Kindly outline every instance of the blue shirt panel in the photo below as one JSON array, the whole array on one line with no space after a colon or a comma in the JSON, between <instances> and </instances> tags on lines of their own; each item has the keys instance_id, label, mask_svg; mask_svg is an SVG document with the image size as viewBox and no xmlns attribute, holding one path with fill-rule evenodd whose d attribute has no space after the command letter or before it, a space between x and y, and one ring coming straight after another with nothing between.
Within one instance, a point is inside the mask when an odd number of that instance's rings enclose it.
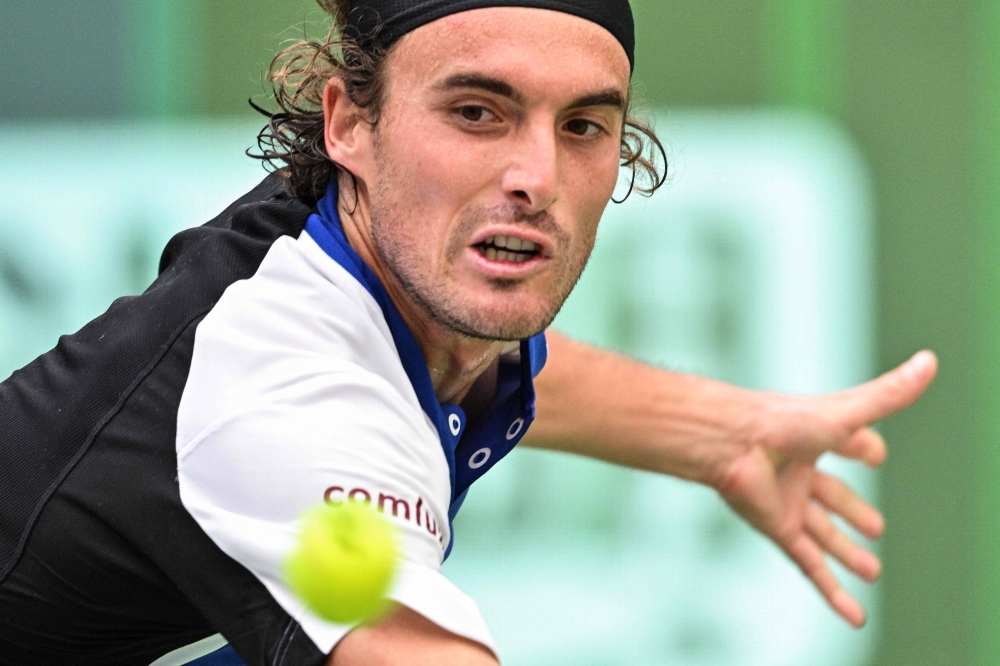
<instances>
[{"instance_id":1,"label":"blue shirt panel","mask_svg":"<svg viewBox=\"0 0 1000 666\"><path fill-rule=\"evenodd\" d=\"M382 310L404 368L422 408L436 428L451 475L452 499L448 517L453 520L465 499L469 487L512 450L527 430L535 416L533 379L541 370L548 358L544 332L521 342L519 364L501 363L498 370L497 390L493 401L470 431L466 432L467 419L461 407L451 403L439 403L420 347L377 277L354 250L346 239L337 209L339 192L336 183L332 182L314 214L307 221L305 231L329 256L351 274L371 294ZM445 556L449 556L454 540L454 531L452 535Z\"/></svg>"}]
</instances>

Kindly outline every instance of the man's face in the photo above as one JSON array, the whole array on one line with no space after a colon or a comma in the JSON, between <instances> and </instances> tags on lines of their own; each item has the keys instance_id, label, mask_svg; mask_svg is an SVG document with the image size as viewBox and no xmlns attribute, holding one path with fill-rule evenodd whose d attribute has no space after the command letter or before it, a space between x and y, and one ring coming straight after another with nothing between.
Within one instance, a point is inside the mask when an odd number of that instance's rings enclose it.
<instances>
[{"instance_id":1,"label":"man's face","mask_svg":"<svg viewBox=\"0 0 1000 666\"><path fill-rule=\"evenodd\" d=\"M366 178L371 204L371 236L381 259L414 304L444 327L474 337L503 340L521 339L539 332L551 322L578 279L593 248L597 226L615 186L619 169L621 129L631 70L625 52L612 35L595 24L560 12L521 8L490 8L461 13L426 25L401 40L387 63L387 97L373 139L372 173Z\"/></svg>"}]
</instances>

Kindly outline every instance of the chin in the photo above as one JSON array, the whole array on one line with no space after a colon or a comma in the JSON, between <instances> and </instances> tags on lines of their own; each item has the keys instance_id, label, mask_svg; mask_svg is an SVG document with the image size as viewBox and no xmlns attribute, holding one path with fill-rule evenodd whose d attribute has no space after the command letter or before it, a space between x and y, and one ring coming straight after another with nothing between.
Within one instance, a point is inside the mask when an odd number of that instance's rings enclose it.
<instances>
[{"instance_id":1,"label":"chin","mask_svg":"<svg viewBox=\"0 0 1000 666\"><path fill-rule=\"evenodd\" d=\"M545 330L553 320L559 308L549 304L542 307L518 307L514 304L506 303L489 307L456 309L453 316L444 315L445 323L452 328L471 337L495 340L515 341L531 337Z\"/></svg>"}]
</instances>

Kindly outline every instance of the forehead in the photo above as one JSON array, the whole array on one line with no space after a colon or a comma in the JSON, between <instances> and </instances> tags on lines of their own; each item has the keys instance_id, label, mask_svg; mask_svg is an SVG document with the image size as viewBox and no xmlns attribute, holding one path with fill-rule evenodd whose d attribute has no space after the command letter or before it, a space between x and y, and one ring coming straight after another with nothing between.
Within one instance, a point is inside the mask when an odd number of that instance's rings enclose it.
<instances>
[{"instance_id":1,"label":"forehead","mask_svg":"<svg viewBox=\"0 0 1000 666\"><path fill-rule=\"evenodd\" d=\"M449 16L420 27L399 41L389 64L390 78L396 79L392 85L419 85L437 81L458 72L483 74L503 79L525 92L574 95L597 89L619 88L624 93L629 85L630 65L624 49L611 33L595 23L572 15L551 10L517 7L495 7L467 11Z\"/></svg>"}]
</instances>

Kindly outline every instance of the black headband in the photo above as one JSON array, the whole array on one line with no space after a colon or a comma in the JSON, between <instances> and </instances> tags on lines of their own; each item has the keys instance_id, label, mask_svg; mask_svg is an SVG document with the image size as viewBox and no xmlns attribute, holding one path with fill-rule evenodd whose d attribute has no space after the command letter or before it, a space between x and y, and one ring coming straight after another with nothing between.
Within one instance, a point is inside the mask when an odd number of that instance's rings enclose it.
<instances>
[{"instance_id":1,"label":"black headband","mask_svg":"<svg viewBox=\"0 0 1000 666\"><path fill-rule=\"evenodd\" d=\"M475 9L490 7L527 7L553 10L577 16L595 23L609 31L623 47L633 69L635 43L633 14L628 0L352 0L345 34L361 41L362 46L371 46L373 41L385 49L406 34L419 27L446 16Z\"/></svg>"}]
</instances>

